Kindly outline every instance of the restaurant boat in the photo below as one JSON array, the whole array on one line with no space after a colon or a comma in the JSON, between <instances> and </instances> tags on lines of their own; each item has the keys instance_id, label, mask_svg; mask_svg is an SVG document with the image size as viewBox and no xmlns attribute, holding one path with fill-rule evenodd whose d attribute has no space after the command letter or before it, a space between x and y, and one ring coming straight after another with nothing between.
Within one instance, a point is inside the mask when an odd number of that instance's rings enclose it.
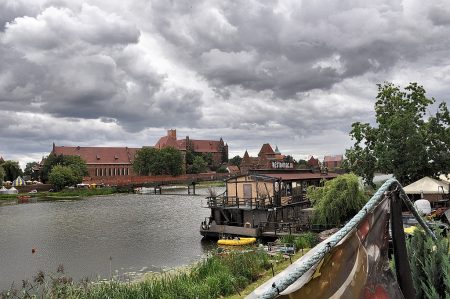
<instances>
[{"instance_id":1,"label":"restaurant boat","mask_svg":"<svg viewBox=\"0 0 450 299\"><path fill-rule=\"evenodd\" d=\"M234 176L226 180L226 188L223 194L216 196L212 193L207 199L207 203L205 207L211 209L211 214L201 223L200 232L205 238L219 238L229 236L260 237L276 237L288 234L296 234L309 227L309 220L312 210L306 196L306 188L311 185L320 186L323 181L335 178L337 173L292 169L268 169L266 170L252 170L247 174Z\"/></svg>"}]
</instances>

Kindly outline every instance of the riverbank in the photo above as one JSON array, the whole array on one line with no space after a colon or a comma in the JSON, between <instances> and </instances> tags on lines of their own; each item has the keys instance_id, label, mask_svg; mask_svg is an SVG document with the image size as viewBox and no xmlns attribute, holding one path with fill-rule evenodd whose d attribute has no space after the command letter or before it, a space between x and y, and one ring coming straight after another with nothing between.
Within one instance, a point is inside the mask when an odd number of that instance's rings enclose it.
<instances>
[{"instance_id":1,"label":"riverbank","mask_svg":"<svg viewBox=\"0 0 450 299\"><path fill-rule=\"evenodd\" d=\"M42 191L35 193L2 194L0 194L0 202L5 201L16 201L18 196L31 196L31 198L37 198L37 200L74 200L92 196L107 195L125 193L130 193L130 189L123 188L119 187L104 187L100 188L90 189L85 188L65 189L61 191L57 192ZM205 188L224 187L225 185L223 181L214 181L210 182L202 182L196 185L197 188ZM166 186L175 191L178 188L172 188L178 186ZM183 186L178 189L186 189L187 187Z\"/></svg>"},{"instance_id":2,"label":"riverbank","mask_svg":"<svg viewBox=\"0 0 450 299\"><path fill-rule=\"evenodd\" d=\"M286 268L290 263L289 259L285 259L282 255L270 256L262 250L253 248L245 251L237 252L230 252L224 255L214 254L188 268L166 272L149 276L138 282L125 282L113 281L91 282L83 281L75 284L72 279L64 274L64 268L60 266L55 274L51 275L40 273L36 275L33 283L27 282L22 290L11 290L3 292L3 298L17 298L12 294L24 294L24 298L29 294L37 292L46 298L144 298L241 298L248 294L258 286L269 279L275 274ZM302 256L302 252L297 252L291 259L296 260Z\"/></svg>"}]
</instances>

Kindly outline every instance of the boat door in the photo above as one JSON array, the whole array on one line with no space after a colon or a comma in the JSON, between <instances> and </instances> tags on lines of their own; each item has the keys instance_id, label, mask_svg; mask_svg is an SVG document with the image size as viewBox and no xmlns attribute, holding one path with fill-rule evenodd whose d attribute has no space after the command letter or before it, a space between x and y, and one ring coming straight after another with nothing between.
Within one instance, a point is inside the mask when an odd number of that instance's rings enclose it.
<instances>
[{"instance_id":1,"label":"boat door","mask_svg":"<svg viewBox=\"0 0 450 299\"><path fill-rule=\"evenodd\" d=\"M252 184L244 184L243 183L244 199L251 199L252 197Z\"/></svg>"}]
</instances>

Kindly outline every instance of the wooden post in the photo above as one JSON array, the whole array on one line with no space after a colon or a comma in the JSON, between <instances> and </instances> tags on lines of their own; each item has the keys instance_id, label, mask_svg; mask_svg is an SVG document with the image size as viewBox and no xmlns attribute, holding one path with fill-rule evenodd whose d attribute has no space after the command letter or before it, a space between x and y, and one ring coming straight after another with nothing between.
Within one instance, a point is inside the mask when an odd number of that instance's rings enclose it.
<instances>
[{"instance_id":1,"label":"wooden post","mask_svg":"<svg viewBox=\"0 0 450 299\"><path fill-rule=\"evenodd\" d=\"M391 206L391 219L392 237L394 248L394 254L396 273L398 283L405 298L415 298L416 296L411 274L411 271L408 259L405 237L402 218L402 207L401 200L399 196L399 191L396 190L391 192L391 198L390 202Z\"/></svg>"},{"instance_id":2,"label":"wooden post","mask_svg":"<svg viewBox=\"0 0 450 299\"><path fill-rule=\"evenodd\" d=\"M193 184L193 194L195 195L196 194L195 187L196 183L194 181Z\"/></svg>"}]
</instances>

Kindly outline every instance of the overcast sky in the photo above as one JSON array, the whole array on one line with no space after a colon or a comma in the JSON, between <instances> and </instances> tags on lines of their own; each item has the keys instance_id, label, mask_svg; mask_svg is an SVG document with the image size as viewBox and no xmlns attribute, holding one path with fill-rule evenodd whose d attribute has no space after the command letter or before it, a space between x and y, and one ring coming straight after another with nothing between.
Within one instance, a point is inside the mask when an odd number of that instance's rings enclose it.
<instances>
[{"instance_id":1,"label":"overcast sky","mask_svg":"<svg viewBox=\"0 0 450 299\"><path fill-rule=\"evenodd\" d=\"M247 150L255 156L263 143L278 145L281 152L299 158L343 153L352 144L348 135L352 121L373 122L373 107L377 90L376 84L387 80L403 87L410 82L418 82L438 101L450 102L450 6L444 1L298 1L220 1L76 0L0 0L0 155L6 160L19 160L22 166L27 162L38 161L51 151L52 144L71 146L120 146L139 147L153 144L171 128L176 129L179 137L189 136L193 139L222 139L229 144L230 158Z\"/></svg>"}]
</instances>

